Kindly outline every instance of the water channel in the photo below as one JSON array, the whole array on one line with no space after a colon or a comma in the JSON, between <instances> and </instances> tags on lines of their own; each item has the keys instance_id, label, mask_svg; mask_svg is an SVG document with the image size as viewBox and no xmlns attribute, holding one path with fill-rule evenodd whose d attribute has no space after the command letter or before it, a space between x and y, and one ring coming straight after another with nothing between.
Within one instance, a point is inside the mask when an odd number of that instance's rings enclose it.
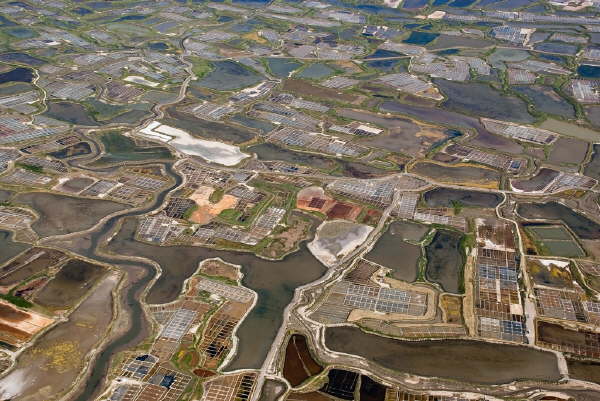
<instances>
[{"instance_id":1,"label":"water channel","mask_svg":"<svg viewBox=\"0 0 600 401\"><path fill-rule=\"evenodd\" d=\"M176 180L175 184L160 194L152 205L142 210L134 211L111 218L99 232L94 233L85 255L103 262L123 266L142 266L146 273L129 287L125 296L125 302L131 313L131 327L124 333L111 341L95 362L85 388L76 401L90 400L100 387L110 363L111 356L125 348L134 346L145 326L144 315L137 295L147 286L154 276L155 269L149 264L137 262L128 262L118 259L99 255L96 248L109 233L110 235L121 220L125 219L123 225L107 246L107 250L111 253L127 256L141 256L155 261L161 265L162 274L148 292L147 301L153 303L162 303L174 300L180 293L183 283L197 268L199 262L208 258L219 257L228 262L241 265L244 276L242 284L258 293L258 300L256 305L239 327L236 334L239 339L236 355L226 368L228 370L247 368L260 368L283 321L283 310L291 302L296 288L319 278L325 273L325 267L318 262L303 245L299 251L279 261L271 261L260 258L248 253L215 250L206 248L186 246L161 247L136 241L133 237L135 226L135 220L126 218L143 214L158 207L172 189L181 184L181 179L173 170L170 164L164 164L166 172Z\"/></svg>"}]
</instances>

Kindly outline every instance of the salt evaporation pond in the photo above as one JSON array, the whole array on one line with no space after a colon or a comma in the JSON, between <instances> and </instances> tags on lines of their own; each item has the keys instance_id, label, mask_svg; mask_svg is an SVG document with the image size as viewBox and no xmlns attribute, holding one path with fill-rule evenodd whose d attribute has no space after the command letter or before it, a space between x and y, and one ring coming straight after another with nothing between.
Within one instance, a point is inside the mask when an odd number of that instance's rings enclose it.
<instances>
[{"instance_id":1,"label":"salt evaporation pond","mask_svg":"<svg viewBox=\"0 0 600 401\"><path fill-rule=\"evenodd\" d=\"M185 131L153 121L145 128L140 131L140 135L150 139L161 141L169 144L179 151L189 155L199 156L208 161L228 166L235 166L250 155L241 152L239 147L215 141L209 141L195 138Z\"/></svg>"}]
</instances>

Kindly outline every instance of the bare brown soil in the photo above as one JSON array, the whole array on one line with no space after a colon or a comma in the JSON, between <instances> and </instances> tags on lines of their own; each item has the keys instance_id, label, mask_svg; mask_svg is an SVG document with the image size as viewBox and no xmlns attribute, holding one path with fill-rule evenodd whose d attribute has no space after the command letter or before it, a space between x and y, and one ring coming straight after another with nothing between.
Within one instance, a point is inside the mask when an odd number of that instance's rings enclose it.
<instances>
[{"instance_id":1,"label":"bare brown soil","mask_svg":"<svg viewBox=\"0 0 600 401\"><path fill-rule=\"evenodd\" d=\"M239 279L239 273L238 268L230 264L224 263L219 260L210 260L203 263L201 268L201 272L208 275L213 276L224 277L231 280L236 281Z\"/></svg>"},{"instance_id":2,"label":"bare brown soil","mask_svg":"<svg viewBox=\"0 0 600 401\"><path fill-rule=\"evenodd\" d=\"M454 296L447 294L445 294L440 297L440 306L444 313L444 319L446 323L453 323L460 324L463 322L462 315L462 297Z\"/></svg>"},{"instance_id":3,"label":"bare brown soil","mask_svg":"<svg viewBox=\"0 0 600 401\"><path fill-rule=\"evenodd\" d=\"M306 394L298 393L290 393L287 398L287 401L332 401L333 399L319 392L304 393Z\"/></svg>"},{"instance_id":4,"label":"bare brown soil","mask_svg":"<svg viewBox=\"0 0 600 401\"><path fill-rule=\"evenodd\" d=\"M236 197L229 195L224 195L220 201L216 203L210 203L209 198L214 189L210 187L201 187L193 193L190 197L196 203L198 207L192 214L189 221L200 224L207 224L224 210L229 209L234 209L238 202Z\"/></svg>"},{"instance_id":5,"label":"bare brown soil","mask_svg":"<svg viewBox=\"0 0 600 401\"><path fill-rule=\"evenodd\" d=\"M286 79L282 90L286 92L291 92L304 97L313 97L337 101L340 102L356 104L360 104L363 99L358 96L337 91L337 90L314 85L307 81L298 79Z\"/></svg>"},{"instance_id":6,"label":"bare brown soil","mask_svg":"<svg viewBox=\"0 0 600 401\"><path fill-rule=\"evenodd\" d=\"M537 334L539 340L545 342L553 344L583 345L586 345L586 333L573 330L566 329L559 325L550 323L549 322L539 321Z\"/></svg>"},{"instance_id":7,"label":"bare brown soil","mask_svg":"<svg viewBox=\"0 0 600 401\"><path fill-rule=\"evenodd\" d=\"M209 370L203 369L195 369L193 372L195 375L201 378L205 378L210 377L215 375L217 374Z\"/></svg>"}]
</instances>

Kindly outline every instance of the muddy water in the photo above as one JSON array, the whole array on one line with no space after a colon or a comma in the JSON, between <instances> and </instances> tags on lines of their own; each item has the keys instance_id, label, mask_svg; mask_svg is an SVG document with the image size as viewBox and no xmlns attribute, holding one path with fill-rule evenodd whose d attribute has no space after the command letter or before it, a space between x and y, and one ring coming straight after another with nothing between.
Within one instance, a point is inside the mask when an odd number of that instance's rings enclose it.
<instances>
[{"instance_id":1,"label":"muddy water","mask_svg":"<svg viewBox=\"0 0 600 401\"><path fill-rule=\"evenodd\" d=\"M144 257L155 261L161 265L162 274L150 290L146 299L148 303L164 303L172 301L179 295L184 281L196 271L199 262L208 258L219 257L230 263L241 265L244 274L243 285L258 292L258 303L241 325L237 333L240 340L238 354L226 369L231 370L243 368L260 368L282 323L284 307L292 300L295 288L318 279L324 274L325 269L304 246L296 253L276 262L260 259L251 254L222 251L196 247L184 246L160 247L139 242L133 239L136 221L128 218L121 230L108 246L108 250L117 254Z\"/></svg>"},{"instance_id":2,"label":"muddy water","mask_svg":"<svg viewBox=\"0 0 600 401\"><path fill-rule=\"evenodd\" d=\"M433 79L434 83L447 98L442 104L442 107L447 110L470 115L486 117L496 119L526 123L531 123L535 121L534 117L529 114L527 110L527 104L519 98L511 96L504 95L493 89L490 85L483 83L462 83L440 79Z\"/></svg>"},{"instance_id":3,"label":"muddy water","mask_svg":"<svg viewBox=\"0 0 600 401\"><path fill-rule=\"evenodd\" d=\"M598 132L579 125L553 119L547 119L540 125L540 129L541 128L555 132L560 134L578 138L584 140L589 141L596 142L600 139L600 135Z\"/></svg>"},{"instance_id":4,"label":"muddy water","mask_svg":"<svg viewBox=\"0 0 600 401\"><path fill-rule=\"evenodd\" d=\"M461 292L462 282L462 275L460 274L465 261L460 245L463 235L457 232L448 230L438 230L431 243L425 248L427 260L426 274L427 280L440 284L445 291L453 293L457 293Z\"/></svg>"},{"instance_id":5,"label":"muddy water","mask_svg":"<svg viewBox=\"0 0 600 401\"><path fill-rule=\"evenodd\" d=\"M372 261L389 268L392 270L392 276L397 279L409 282L415 281L418 273L418 261L421 255L421 246L412 244L403 240L408 238L405 234L405 227L413 228L412 226L420 227L411 223L397 222L391 224L388 230L377 242L373 249L366 255L366 259ZM427 230L426 226L422 226L421 234L417 240L424 235Z\"/></svg>"},{"instance_id":6,"label":"muddy water","mask_svg":"<svg viewBox=\"0 0 600 401\"><path fill-rule=\"evenodd\" d=\"M550 202L546 203L522 203L517 206L517 213L526 219L537 219L562 220L576 235L585 240L591 240L600 239L600 225L581 214L577 213L571 209L557 202Z\"/></svg>"},{"instance_id":7,"label":"muddy water","mask_svg":"<svg viewBox=\"0 0 600 401\"><path fill-rule=\"evenodd\" d=\"M104 279L93 292L78 308L70 317L68 321L57 326L42 336L34 347L28 349L19 357L16 368L0 380L0 399L41 400L53 400L63 393L69 390L84 366L84 358L105 335L112 318L112 311L111 292L117 283L119 279L113 275Z\"/></svg>"},{"instance_id":8,"label":"muddy water","mask_svg":"<svg viewBox=\"0 0 600 401\"><path fill-rule=\"evenodd\" d=\"M186 272L192 272L199 261L207 257L221 256L229 262L242 264L246 275L243 284L258 291L259 297L258 303L236 333L240 339L240 352L227 368L232 370L240 367L261 365L281 324L283 308L289 303L297 286L316 279L324 273L324 269L303 246L302 250L280 262L267 262L250 255L213 251L200 248L187 248L192 251L193 269L188 262L183 267ZM86 248L77 250L81 254L106 263L118 265L126 269L131 269L135 266L144 270L145 274L130 284L122 297L131 318L131 326L121 335L111 341L93 364L90 376L75 401L89 401L100 390L112 357L116 353L139 342L147 329L147 324L139 300L139 295L155 275L153 266L143 263L124 262L120 259L101 256L96 253L96 247L104 238L111 234L119 222L125 217L137 216L149 212L164 202L166 195L174 188L181 184L182 178L174 172L170 164L164 164L166 173L175 180L175 184L158 195L153 204L143 209L111 218L100 231L96 232L88 239ZM173 264L164 264L160 283L151 289L149 296L155 297L154 293L161 294L157 299L168 299L166 293L175 298L181 287L181 280L186 278L180 267ZM168 272L177 274L177 279L169 281L164 279ZM154 255L158 247L147 245ZM161 247L159 255L170 248ZM114 240L111 245L119 244Z\"/></svg>"},{"instance_id":9,"label":"muddy water","mask_svg":"<svg viewBox=\"0 0 600 401\"><path fill-rule=\"evenodd\" d=\"M457 201L461 205L475 207L490 208L495 207L502 201L503 197L499 194L466 190L462 190L449 188L437 188L424 193L424 199L428 207L453 207Z\"/></svg>"},{"instance_id":10,"label":"muddy water","mask_svg":"<svg viewBox=\"0 0 600 401\"><path fill-rule=\"evenodd\" d=\"M589 163L585 166L584 174L595 179L600 180L600 144L593 145L593 150L592 157Z\"/></svg>"},{"instance_id":11,"label":"muddy water","mask_svg":"<svg viewBox=\"0 0 600 401\"><path fill-rule=\"evenodd\" d=\"M126 209L126 205L111 201L94 199L87 199L42 192L30 192L20 194L15 197L15 203L29 206L38 212L40 218L33 223L32 228L42 237L57 235L68 234L88 229L94 226L101 219L110 214Z\"/></svg>"},{"instance_id":12,"label":"muddy water","mask_svg":"<svg viewBox=\"0 0 600 401\"><path fill-rule=\"evenodd\" d=\"M110 264L118 265L131 273L137 271L134 278L127 287L126 291L122 296L124 307L129 314L131 323L129 328L121 335L111 340L93 364L91 368L91 373L83 388L74 401L87 401L94 398L94 396L100 389L111 361L112 356L123 349L136 345L145 335L147 328L147 322L139 300L139 294L145 288L155 275L153 266L143 263L124 262L118 259L96 255L96 249L98 245L105 237L111 233L121 219L128 216L134 216L143 214L155 209L164 202L167 194L182 183L182 178L174 172L171 164L164 164L166 173L176 181L172 186L159 193L152 204L143 209L126 213L110 218L102 228L84 241L87 247L76 251L83 255Z\"/></svg>"},{"instance_id":13,"label":"muddy water","mask_svg":"<svg viewBox=\"0 0 600 401\"><path fill-rule=\"evenodd\" d=\"M1 264L11 259L23 251L29 248L30 246L25 244L12 241L12 233L8 231L0 230L0 264Z\"/></svg>"},{"instance_id":14,"label":"muddy water","mask_svg":"<svg viewBox=\"0 0 600 401\"><path fill-rule=\"evenodd\" d=\"M327 329L325 335L326 346L332 350L362 356L388 369L424 376L432 376L479 384L500 384L518 380L542 380L555 381L560 378L556 357L551 353L536 350L522 346L494 344L472 340L402 341L365 333L354 327L333 327Z\"/></svg>"},{"instance_id":15,"label":"muddy water","mask_svg":"<svg viewBox=\"0 0 600 401\"><path fill-rule=\"evenodd\" d=\"M492 134L480 123L478 119L451 111L436 108L410 105L401 103L394 101L386 101L381 104L380 110L384 112L399 113L414 117L420 120L458 128L464 128L474 130L478 135L469 143L486 148L493 148L499 151L515 154L519 154L523 152L523 148L515 142L501 136Z\"/></svg>"}]
</instances>

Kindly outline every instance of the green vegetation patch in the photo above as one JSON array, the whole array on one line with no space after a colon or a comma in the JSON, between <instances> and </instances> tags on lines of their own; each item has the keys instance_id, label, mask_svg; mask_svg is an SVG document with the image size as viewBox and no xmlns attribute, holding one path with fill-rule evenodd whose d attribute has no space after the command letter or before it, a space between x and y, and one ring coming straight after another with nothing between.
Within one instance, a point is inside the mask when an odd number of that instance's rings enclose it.
<instances>
[{"instance_id":1,"label":"green vegetation patch","mask_svg":"<svg viewBox=\"0 0 600 401\"><path fill-rule=\"evenodd\" d=\"M216 188L210 195L208 200L212 203L217 203L221 201L224 195L224 190L221 188Z\"/></svg>"},{"instance_id":2,"label":"green vegetation patch","mask_svg":"<svg viewBox=\"0 0 600 401\"><path fill-rule=\"evenodd\" d=\"M30 302L20 297L10 294L0 294L0 298L22 308L29 308L33 306L34 305Z\"/></svg>"},{"instance_id":3,"label":"green vegetation patch","mask_svg":"<svg viewBox=\"0 0 600 401\"><path fill-rule=\"evenodd\" d=\"M16 163L16 166L35 173L41 173L43 172L43 168L40 166L36 166L24 163Z\"/></svg>"},{"instance_id":4,"label":"green vegetation patch","mask_svg":"<svg viewBox=\"0 0 600 401\"><path fill-rule=\"evenodd\" d=\"M189 60L192 64L192 70L195 75L199 78L203 77L213 70L213 65L207 60L203 59L199 57L189 57Z\"/></svg>"},{"instance_id":5,"label":"green vegetation patch","mask_svg":"<svg viewBox=\"0 0 600 401\"><path fill-rule=\"evenodd\" d=\"M219 214L219 218L230 224L239 224L238 219L241 217L242 213L241 211L234 209L225 209Z\"/></svg>"}]
</instances>

